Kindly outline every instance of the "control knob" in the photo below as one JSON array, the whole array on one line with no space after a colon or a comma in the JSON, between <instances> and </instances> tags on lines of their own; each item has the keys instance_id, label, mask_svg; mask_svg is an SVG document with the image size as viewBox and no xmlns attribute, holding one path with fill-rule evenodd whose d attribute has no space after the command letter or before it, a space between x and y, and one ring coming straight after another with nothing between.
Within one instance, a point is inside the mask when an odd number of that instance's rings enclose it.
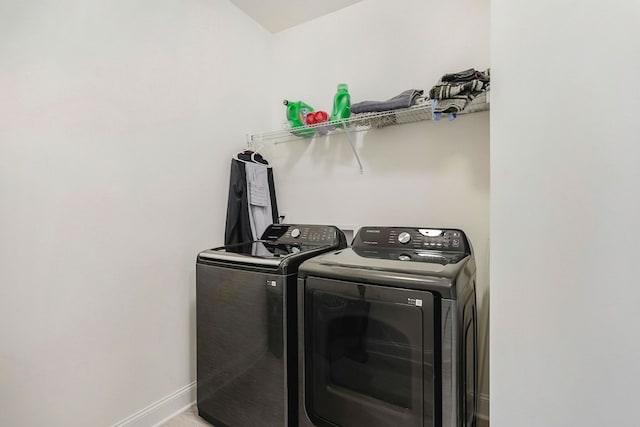
<instances>
[{"instance_id":1,"label":"control knob","mask_svg":"<svg viewBox=\"0 0 640 427\"><path fill-rule=\"evenodd\" d=\"M291 236L294 238L298 238L300 235L301 234L300 229L296 228L291 231Z\"/></svg>"},{"instance_id":2,"label":"control knob","mask_svg":"<svg viewBox=\"0 0 640 427\"><path fill-rule=\"evenodd\" d=\"M401 232L398 237L398 241L402 244L406 244L410 242L411 238L410 234L406 232Z\"/></svg>"}]
</instances>

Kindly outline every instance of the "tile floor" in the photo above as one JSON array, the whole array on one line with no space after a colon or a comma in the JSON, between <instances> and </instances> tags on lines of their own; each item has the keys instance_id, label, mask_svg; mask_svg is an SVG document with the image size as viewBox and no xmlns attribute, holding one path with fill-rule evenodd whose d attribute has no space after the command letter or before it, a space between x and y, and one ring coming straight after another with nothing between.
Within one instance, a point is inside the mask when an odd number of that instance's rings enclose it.
<instances>
[{"instance_id":1,"label":"tile floor","mask_svg":"<svg viewBox=\"0 0 640 427\"><path fill-rule=\"evenodd\" d=\"M172 418L166 422L159 427L211 427L212 425L198 416L195 404L183 412ZM478 427L489 427L489 421L478 420Z\"/></svg>"}]
</instances>

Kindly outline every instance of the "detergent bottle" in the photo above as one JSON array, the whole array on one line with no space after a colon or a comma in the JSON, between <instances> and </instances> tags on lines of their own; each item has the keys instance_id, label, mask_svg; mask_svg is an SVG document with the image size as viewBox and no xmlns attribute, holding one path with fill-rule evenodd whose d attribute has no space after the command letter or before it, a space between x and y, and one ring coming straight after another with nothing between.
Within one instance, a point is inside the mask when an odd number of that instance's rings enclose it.
<instances>
[{"instance_id":1,"label":"detergent bottle","mask_svg":"<svg viewBox=\"0 0 640 427\"><path fill-rule=\"evenodd\" d=\"M337 120L346 118L350 117L350 96L348 92L348 85L343 83L337 85L337 92L334 98L334 101L332 113L329 120Z\"/></svg>"},{"instance_id":2,"label":"detergent bottle","mask_svg":"<svg viewBox=\"0 0 640 427\"><path fill-rule=\"evenodd\" d=\"M305 125L306 116L315 110L310 106L301 101L290 101L285 99L283 103L287 108L287 113L286 111L287 118L292 128L303 126Z\"/></svg>"}]
</instances>

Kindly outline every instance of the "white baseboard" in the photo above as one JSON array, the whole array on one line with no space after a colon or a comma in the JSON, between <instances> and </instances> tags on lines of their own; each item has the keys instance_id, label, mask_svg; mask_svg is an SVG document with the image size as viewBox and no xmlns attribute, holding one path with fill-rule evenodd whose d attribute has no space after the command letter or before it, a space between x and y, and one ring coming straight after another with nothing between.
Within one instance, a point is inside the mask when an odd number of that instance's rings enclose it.
<instances>
[{"instance_id":1,"label":"white baseboard","mask_svg":"<svg viewBox=\"0 0 640 427\"><path fill-rule=\"evenodd\" d=\"M156 427L194 404L196 400L196 382L194 381L167 396L135 413L110 427ZM478 419L485 421L489 421L489 395L483 394L478 394Z\"/></svg>"},{"instance_id":2,"label":"white baseboard","mask_svg":"<svg viewBox=\"0 0 640 427\"><path fill-rule=\"evenodd\" d=\"M165 397L157 401L113 425L112 427L148 427L157 426L166 421L195 403L196 399L196 382L194 381Z\"/></svg>"},{"instance_id":3,"label":"white baseboard","mask_svg":"<svg viewBox=\"0 0 640 427\"><path fill-rule=\"evenodd\" d=\"M490 406L489 395L480 393L478 396L478 418L484 421L489 421L489 410Z\"/></svg>"}]
</instances>

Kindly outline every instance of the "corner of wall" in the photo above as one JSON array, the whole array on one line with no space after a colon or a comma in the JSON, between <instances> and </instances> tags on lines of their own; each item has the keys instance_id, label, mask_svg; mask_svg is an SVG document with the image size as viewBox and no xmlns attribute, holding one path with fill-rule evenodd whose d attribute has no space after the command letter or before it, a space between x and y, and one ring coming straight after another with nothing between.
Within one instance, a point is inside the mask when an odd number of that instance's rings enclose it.
<instances>
[{"instance_id":1,"label":"corner of wall","mask_svg":"<svg viewBox=\"0 0 640 427\"><path fill-rule=\"evenodd\" d=\"M167 396L153 403L111 426L112 427L138 427L159 426L166 421L184 410L195 403L196 399L196 381L193 382L179 389Z\"/></svg>"}]
</instances>

